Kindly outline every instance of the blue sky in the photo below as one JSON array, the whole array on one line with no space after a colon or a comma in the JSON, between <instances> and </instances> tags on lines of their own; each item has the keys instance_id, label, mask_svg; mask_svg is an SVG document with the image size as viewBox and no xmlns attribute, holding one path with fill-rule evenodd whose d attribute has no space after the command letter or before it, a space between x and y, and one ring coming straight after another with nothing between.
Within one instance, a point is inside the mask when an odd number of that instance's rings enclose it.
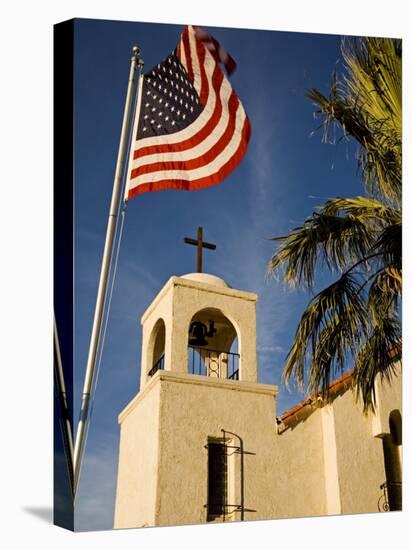
<instances>
[{"instance_id":1,"label":"blue sky","mask_svg":"<svg viewBox=\"0 0 412 550\"><path fill-rule=\"evenodd\" d=\"M258 376L260 382L280 385L277 415L305 397L293 390L289 392L281 382L282 363L293 339L297 321L311 295L301 290L289 290L278 281L267 277L267 265L273 250L271 236L282 235L298 225L325 199L336 196L355 196L362 193L353 148L321 143L321 132L310 135L321 122L313 117L315 108L304 94L311 86L327 92L335 66L341 67L340 36L270 31L239 30L207 27L208 31L218 39L237 61L238 68L231 80L251 121L252 137L247 154L236 170L220 185L196 192L170 191L144 194L130 201L127 210L105 346L101 366L76 509L76 529L111 529L113 518L119 433L117 415L138 391L140 368L140 316L169 277L195 271L195 249L182 243L183 237L195 237L198 225L204 226L204 239L217 244L217 250L204 253L204 271L220 276L233 287L258 293L257 318ZM79 398L82 388L121 126L132 45L140 45L147 71L175 48L184 26L105 21L77 20L75 39L75 214L75 288L76 300L75 323L75 412L79 409ZM328 279L320 274L320 283Z\"/></svg>"}]
</instances>

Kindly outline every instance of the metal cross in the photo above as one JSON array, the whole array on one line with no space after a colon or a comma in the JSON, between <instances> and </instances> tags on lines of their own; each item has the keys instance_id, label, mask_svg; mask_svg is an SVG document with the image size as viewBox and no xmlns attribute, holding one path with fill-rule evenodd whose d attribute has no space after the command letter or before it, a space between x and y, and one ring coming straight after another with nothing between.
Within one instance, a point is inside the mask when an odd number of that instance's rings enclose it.
<instances>
[{"instance_id":1,"label":"metal cross","mask_svg":"<svg viewBox=\"0 0 412 550\"><path fill-rule=\"evenodd\" d=\"M197 231L197 240L189 238L184 238L184 242L187 244L197 245L197 272L200 273L202 272L202 248L212 249L212 250L216 249L216 245L211 243L203 242L203 228L200 226Z\"/></svg>"}]
</instances>

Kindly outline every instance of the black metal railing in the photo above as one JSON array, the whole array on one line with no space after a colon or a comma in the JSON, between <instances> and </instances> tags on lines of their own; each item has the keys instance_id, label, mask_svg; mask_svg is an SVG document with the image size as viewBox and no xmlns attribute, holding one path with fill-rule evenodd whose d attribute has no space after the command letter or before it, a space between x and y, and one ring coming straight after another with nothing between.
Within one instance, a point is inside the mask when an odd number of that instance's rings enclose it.
<instances>
[{"instance_id":1,"label":"black metal railing","mask_svg":"<svg viewBox=\"0 0 412 550\"><path fill-rule=\"evenodd\" d=\"M188 372L191 374L195 374L220 378L225 378L233 380L239 380L239 363L240 355L237 353L208 349L199 347L189 346L189 361Z\"/></svg>"},{"instance_id":2,"label":"black metal railing","mask_svg":"<svg viewBox=\"0 0 412 550\"><path fill-rule=\"evenodd\" d=\"M148 374L151 378L158 370L164 370L164 354L162 354L158 360L153 366L149 372Z\"/></svg>"},{"instance_id":3,"label":"black metal railing","mask_svg":"<svg viewBox=\"0 0 412 550\"><path fill-rule=\"evenodd\" d=\"M381 496L378 501L378 508L380 512L385 512L389 511L402 510L402 482L398 481L391 481L389 482L385 482L380 485L380 489L383 490L383 494Z\"/></svg>"}]
</instances>

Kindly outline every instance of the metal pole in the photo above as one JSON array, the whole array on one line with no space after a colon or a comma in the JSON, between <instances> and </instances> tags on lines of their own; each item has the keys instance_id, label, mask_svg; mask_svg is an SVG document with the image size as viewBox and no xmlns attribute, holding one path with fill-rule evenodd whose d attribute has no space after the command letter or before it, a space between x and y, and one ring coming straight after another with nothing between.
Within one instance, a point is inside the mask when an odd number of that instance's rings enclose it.
<instances>
[{"instance_id":1,"label":"metal pole","mask_svg":"<svg viewBox=\"0 0 412 550\"><path fill-rule=\"evenodd\" d=\"M198 227L197 234L197 272L200 273L202 272L202 250L203 232L202 227Z\"/></svg>"},{"instance_id":2,"label":"metal pole","mask_svg":"<svg viewBox=\"0 0 412 550\"><path fill-rule=\"evenodd\" d=\"M70 483L72 491L74 490L73 475L73 439L67 401L67 395L64 377L58 333L55 314L54 315L54 349L55 369L56 387L61 408L62 419L61 426L63 434L63 438Z\"/></svg>"},{"instance_id":3,"label":"metal pole","mask_svg":"<svg viewBox=\"0 0 412 550\"><path fill-rule=\"evenodd\" d=\"M96 359L99 343L105 299L112 255L113 243L115 234L116 220L119 203L129 130L135 77L135 69L139 64L141 81L141 68L144 62L138 58L140 51L139 47L134 47L131 61L127 92L115 174L104 249L92 331L82 397L81 407L74 448L74 497L76 494L80 475L81 465L86 436L86 430L89 413L90 400L96 364ZM140 113L136 112L136 117Z\"/></svg>"}]
</instances>

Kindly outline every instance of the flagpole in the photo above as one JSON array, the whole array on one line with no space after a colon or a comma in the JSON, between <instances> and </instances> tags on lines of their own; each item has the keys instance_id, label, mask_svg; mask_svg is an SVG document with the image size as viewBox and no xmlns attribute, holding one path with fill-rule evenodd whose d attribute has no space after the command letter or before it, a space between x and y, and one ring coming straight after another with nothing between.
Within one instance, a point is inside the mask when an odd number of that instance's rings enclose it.
<instances>
[{"instance_id":1,"label":"flagpole","mask_svg":"<svg viewBox=\"0 0 412 550\"><path fill-rule=\"evenodd\" d=\"M56 388L61 410L61 426L65 453L71 489L73 493L74 488L73 475L73 440L69 413L68 408L66 387L65 384L63 367L62 363L60 345L55 314L54 317L54 364Z\"/></svg>"},{"instance_id":2,"label":"flagpole","mask_svg":"<svg viewBox=\"0 0 412 550\"><path fill-rule=\"evenodd\" d=\"M74 496L76 496L80 474L83 453L86 437L91 394L96 366L96 360L102 323L107 286L110 270L118 209L121 198L122 177L125 162L130 123L130 117L132 109L136 65L139 67L139 82L141 86L143 60L139 59L140 49L134 46L131 60L129 78L117 160L110 208L109 212L103 256L91 337L84 383L81 406L74 448Z\"/></svg>"}]
</instances>

